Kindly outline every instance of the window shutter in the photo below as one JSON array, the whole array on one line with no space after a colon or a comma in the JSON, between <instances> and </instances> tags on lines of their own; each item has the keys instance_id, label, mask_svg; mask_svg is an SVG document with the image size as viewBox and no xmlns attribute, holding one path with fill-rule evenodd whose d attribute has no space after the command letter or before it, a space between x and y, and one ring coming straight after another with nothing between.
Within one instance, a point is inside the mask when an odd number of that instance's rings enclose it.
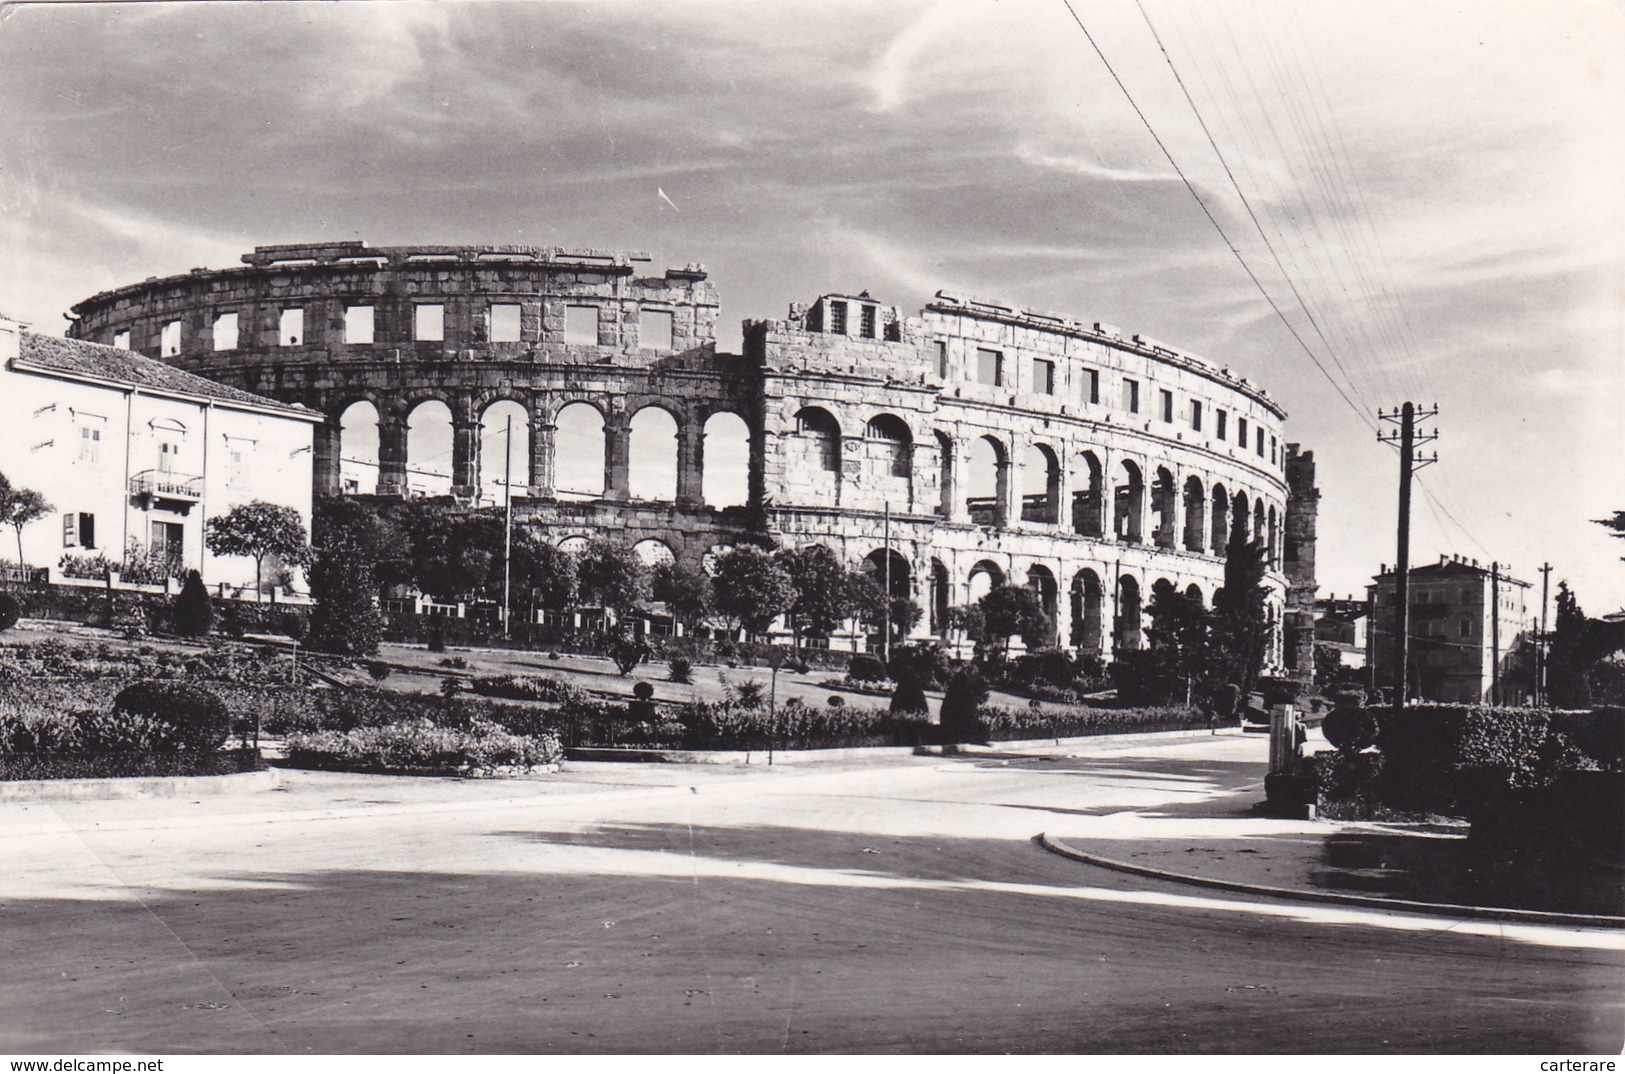
<instances>
[{"instance_id":1,"label":"window shutter","mask_svg":"<svg viewBox=\"0 0 1625 1074\"><path fill-rule=\"evenodd\" d=\"M63 536L64 547L73 547L78 545L78 515L73 512L65 512L63 516L64 531Z\"/></svg>"}]
</instances>

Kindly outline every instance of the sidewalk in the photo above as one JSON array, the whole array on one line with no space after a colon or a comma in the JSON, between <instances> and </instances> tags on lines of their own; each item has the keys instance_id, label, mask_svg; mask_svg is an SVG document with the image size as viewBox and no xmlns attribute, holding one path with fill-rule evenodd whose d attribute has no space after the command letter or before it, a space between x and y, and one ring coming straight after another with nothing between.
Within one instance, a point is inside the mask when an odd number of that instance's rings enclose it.
<instances>
[{"instance_id":1,"label":"sidewalk","mask_svg":"<svg viewBox=\"0 0 1625 1074\"><path fill-rule=\"evenodd\" d=\"M1583 876L1486 875L1468 854L1466 823L1413 824L1277 819L1260 816L1253 808L1264 800L1261 763L1252 782L1209 787L1189 800L1141 810L1128 809L1071 817L1054 825L1039 838L1045 848L1089 865L1171 881L1277 898L1369 906L1408 911L1581 926L1625 927L1625 878L1603 867Z\"/></svg>"}]
</instances>

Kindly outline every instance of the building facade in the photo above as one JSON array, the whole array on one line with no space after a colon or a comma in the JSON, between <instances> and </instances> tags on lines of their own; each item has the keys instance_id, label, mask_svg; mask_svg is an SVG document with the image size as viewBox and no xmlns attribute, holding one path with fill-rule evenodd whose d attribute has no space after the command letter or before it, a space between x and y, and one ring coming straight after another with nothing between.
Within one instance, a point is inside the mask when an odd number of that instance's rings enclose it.
<instances>
[{"instance_id":1,"label":"building facade","mask_svg":"<svg viewBox=\"0 0 1625 1074\"><path fill-rule=\"evenodd\" d=\"M1439 562L1410 569L1408 586L1410 635L1409 677L1411 697L1443 702L1521 704L1533 698L1538 610L1530 607L1531 585L1502 571L1462 557L1442 557ZM1366 630L1367 662L1376 689L1392 688L1396 658L1394 624L1397 601L1396 575L1385 567L1368 589L1370 612Z\"/></svg>"},{"instance_id":2,"label":"building facade","mask_svg":"<svg viewBox=\"0 0 1625 1074\"><path fill-rule=\"evenodd\" d=\"M0 317L0 392L5 420L0 422L0 469L14 485L38 490L54 508L51 514L22 530L22 553L26 566L55 568L65 556L103 556L113 563L154 550L178 570L197 569L210 585L253 587L255 563L246 557L215 557L204 545L205 521L239 504L260 500L296 508L308 526L312 501L310 454L320 414L210 381L151 358L96 343L37 335L18 323Z\"/></svg>"},{"instance_id":3,"label":"building facade","mask_svg":"<svg viewBox=\"0 0 1625 1074\"><path fill-rule=\"evenodd\" d=\"M741 355L716 350L717 293L697 264L649 276L643 255L533 247L372 247L341 243L257 248L238 268L151 280L97 295L74 307L73 337L135 348L212 379L327 413L313 453L316 489L397 496L429 491L472 503L513 498L517 518L566 547L600 531L618 532L651 560L674 557L695 563L764 531L785 546L824 543L851 561L875 565L926 611L917 632L943 637L950 609L1005 581L1033 586L1054 616L1060 645L1102 654L1143 644L1142 608L1159 583L1213 601L1233 523L1269 549L1276 664L1290 646L1281 635L1289 594L1286 533L1299 563L1294 602L1313 601L1313 513L1298 518L1314 475L1289 486L1288 473L1308 458L1284 441L1284 410L1260 387L1197 356L1111 326L943 292L915 317L866 295L825 295L780 319L745 322ZM427 432L430 416L444 425L438 441Z\"/></svg>"}]
</instances>

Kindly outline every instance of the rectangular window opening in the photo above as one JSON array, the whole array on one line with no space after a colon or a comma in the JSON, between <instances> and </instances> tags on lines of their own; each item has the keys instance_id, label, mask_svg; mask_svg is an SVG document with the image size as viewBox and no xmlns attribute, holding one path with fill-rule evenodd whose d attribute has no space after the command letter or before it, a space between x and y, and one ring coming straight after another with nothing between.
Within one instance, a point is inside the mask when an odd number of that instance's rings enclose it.
<instances>
[{"instance_id":1,"label":"rectangular window opening","mask_svg":"<svg viewBox=\"0 0 1625 1074\"><path fill-rule=\"evenodd\" d=\"M566 308L565 327L565 344L597 346L598 342L598 311L596 307L571 305Z\"/></svg>"},{"instance_id":2,"label":"rectangular window opening","mask_svg":"<svg viewBox=\"0 0 1625 1074\"><path fill-rule=\"evenodd\" d=\"M181 335L182 323L178 320L165 323L162 327L160 334L160 356L165 357L178 356L181 348Z\"/></svg>"},{"instance_id":3,"label":"rectangular window opening","mask_svg":"<svg viewBox=\"0 0 1625 1074\"><path fill-rule=\"evenodd\" d=\"M669 311L645 310L640 313L639 343L641 350L669 352L673 349L673 313Z\"/></svg>"},{"instance_id":4,"label":"rectangular window opening","mask_svg":"<svg viewBox=\"0 0 1625 1074\"><path fill-rule=\"evenodd\" d=\"M1165 390L1159 390L1163 422L1170 423L1174 422L1174 399L1172 391Z\"/></svg>"},{"instance_id":5,"label":"rectangular window opening","mask_svg":"<svg viewBox=\"0 0 1625 1074\"><path fill-rule=\"evenodd\" d=\"M131 334L129 330L124 330L115 333L113 339L113 346L119 349L126 350L130 350Z\"/></svg>"},{"instance_id":6,"label":"rectangular window opening","mask_svg":"<svg viewBox=\"0 0 1625 1074\"><path fill-rule=\"evenodd\" d=\"M1255 451L1259 457L1263 457L1265 453L1265 431L1261 428L1255 428L1255 440L1256 444Z\"/></svg>"},{"instance_id":7,"label":"rectangular window opening","mask_svg":"<svg viewBox=\"0 0 1625 1074\"><path fill-rule=\"evenodd\" d=\"M949 374L948 349L945 341L937 341L935 345L936 355L936 369L938 378L946 380Z\"/></svg>"},{"instance_id":8,"label":"rectangular window opening","mask_svg":"<svg viewBox=\"0 0 1625 1074\"><path fill-rule=\"evenodd\" d=\"M519 342L521 338L521 307L517 304L492 304L489 308L489 341L494 343L503 342Z\"/></svg>"},{"instance_id":9,"label":"rectangular window opening","mask_svg":"<svg viewBox=\"0 0 1625 1074\"><path fill-rule=\"evenodd\" d=\"M212 333L213 347L214 351L224 351L237 349L239 345L239 315L235 312L218 314L214 320Z\"/></svg>"},{"instance_id":10,"label":"rectangular window opening","mask_svg":"<svg viewBox=\"0 0 1625 1074\"><path fill-rule=\"evenodd\" d=\"M444 340L444 306L440 304L417 304L414 309L414 338L418 341L439 342Z\"/></svg>"},{"instance_id":11,"label":"rectangular window opening","mask_svg":"<svg viewBox=\"0 0 1625 1074\"><path fill-rule=\"evenodd\" d=\"M1098 405L1100 401L1100 380L1099 371L1092 369L1084 369L1084 373L1087 402Z\"/></svg>"},{"instance_id":12,"label":"rectangular window opening","mask_svg":"<svg viewBox=\"0 0 1625 1074\"><path fill-rule=\"evenodd\" d=\"M860 337L872 339L876 337L876 307L869 305L862 305L860 309Z\"/></svg>"},{"instance_id":13,"label":"rectangular window opening","mask_svg":"<svg viewBox=\"0 0 1625 1074\"><path fill-rule=\"evenodd\" d=\"M1238 442L1245 450L1248 440L1248 421L1243 417L1238 417Z\"/></svg>"},{"instance_id":14,"label":"rectangular window opening","mask_svg":"<svg viewBox=\"0 0 1625 1074\"><path fill-rule=\"evenodd\" d=\"M1203 427L1203 406L1200 400L1191 400L1191 429L1196 432L1201 432Z\"/></svg>"},{"instance_id":15,"label":"rectangular window opening","mask_svg":"<svg viewBox=\"0 0 1625 1074\"><path fill-rule=\"evenodd\" d=\"M1124 378L1123 383L1123 408L1132 413L1139 413L1140 406L1139 397L1139 383L1135 380Z\"/></svg>"},{"instance_id":16,"label":"rectangular window opening","mask_svg":"<svg viewBox=\"0 0 1625 1074\"><path fill-rule=\"evenodd\" d=\"M100 461L100 444L102 437L101 427L80 426L79 462L96 463Z\"/></svg>"},{"instance_id":17,"label":"rectangular window opening","mask_svg":"<svg viewBox=\"0 0 1625 1074\"><path fill-rule=\"evenodd\" d=\"M1042 394L1054 394L1054 362L1046 359L1034 359L1032 365L1033 391Z\"/></svg>"},{"instance_id":18,"label":"rectangular window opening","mask_svg":"<svg viewBox=\"0 0 1625 1074\"><path fill-rule=\"evenodd\" d=\"M279 346L297 346L303 341L304 333L304 308L298 308L281 310L279 324Z\"/></svg>"},{"instance_id":19,"label":"rectangular window opening","mask_svg":"<svg viewBox=\"0 0 1625 1074\"><path fill-rule=\"evenodd\" d=\"M977 381L982 384L1000 387L1003 383L1003 355L1001 351L984 348L977 348Z\"/></svg>"},{"instance_id":20,"label":"rectangular window opening","mask_svg":"<svg viewBox=\"0 0 1625 1074\"><path fill-rule=\"evenodd\" d=\"M832 301L829 303L830 319L830 333L835 334L847 334L847 303Z\"/></svg>"},{"instance_id":21,"label":"rectangular window opening","mask_svg":"<svg viewBox=\"0 0 1625 1074\"><path fill-rule=\"evenodd\" d=\"M1215 434L1220 439L1226 439L1228 435L1227 425L1228 413L1222 409L1217 409L1215 416Z\"/></svg>"},{"instance_id":22,"label":"rectangular window opening","mask_svg":"<svg viewBox=\"0 0 1625 1074\"><path fill-rule=\"evenodd\" d=\"M347 306L345 316L345 343L355 345L370 344L374 343L375 319L374 307L369 305Z\"/></svg>"}]
</instances>

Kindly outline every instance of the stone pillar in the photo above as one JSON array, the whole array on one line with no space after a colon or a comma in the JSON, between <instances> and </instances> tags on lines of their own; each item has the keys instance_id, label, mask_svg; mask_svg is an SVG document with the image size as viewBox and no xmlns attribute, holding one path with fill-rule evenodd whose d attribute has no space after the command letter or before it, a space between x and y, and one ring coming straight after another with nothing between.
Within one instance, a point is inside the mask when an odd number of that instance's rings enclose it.
<instances>
[{"instance_id":1,"label":"stone pillar","mask_svg":"<svg viewBox=\"0 0 1625 1074\"><path fill-rule=\"evenodd\" d=\"M1052 523L1064 532L1071 533L1071 505L1073 481L1067 462L1067 452L1063 450L1058 455ZM1057 585L1062 585L1059 579Z\"/></svg>"},{"instance_id":2,"label":"stone pillar","mask_svg":"<svg viewBox=\"0 0 1625 1074\"><path fill-rule=\"evenodd\" d=\"M629 463L630 423L623 414L616 414L606 421L604 431L605 465L604 499L623 501L629 498Z\"/></svg>"},{"instance_id":3,"label":"stone pillar","mask_svg":"<svg viewBox=\"0 0 1625 1074\"><path fill-rule=\"evenodd\" d=\"M679 428L677 474L676 503L682 507L696 508L703 506L704 437L703 422L690 415Z\"/></svg>"},{"instance_id":4,"label":"stone pillar","mask_svg":"<svg viewBox=\"0 0 1625 1074\"><path fill-rule=\"evenodd\" d=\"M341 428L338 417L334 416L313 427L313 485L316 496L335 495L340 492L341 476Z\"/></svg>"},{"instance_id":5,"label":"stone pillar","mask_svg":"<svg viewBox=\"0 0 1625 1074\"><path fill-rule=\"evenodd\" d=\"M452 494L458 497L477 498L480 491L480 473L481 427L477 420L460 417L453 419L452 467Z\"/></svg>"},{"instance_id":6,"label":"stone pillar","mask_svg":"<svg viewBox=\"0 0 1625 1074\"><path fill-rule=\"evenodd\" d=\"M996 474L994 515L994 525L1001 527L1007 527L1020 519L1019 503L1013 512L1011 506L1013 500L1019 501L1015 477L1015 466L1012 458L1008 455L996 463Z\"/></svg>"},{"instance_id":7,"label":"stone pillar","mask_svg":"<svg viewBox=\"0 0 1625 1074\"><path fill-rule=\"evenodd\" d=\"M539 413L532 412L529 424L530 436L530 455L529 496L539 498L552 498L555 494L555 456L556 426L550 422L544 421Z\"/></svg>"},{"instance_id":8,"label":"stone pillar","mask_svg":"<svg viewBox=\"0 0 1625 1074\"><path fill-rule=\"evenodd\" d=\"M405 496L408 490L407 471L407 424L404 416L396 414L380 415L378 424L379 438L379 464L377 494L388 496Z\"/></svg>"}]
</instances>

